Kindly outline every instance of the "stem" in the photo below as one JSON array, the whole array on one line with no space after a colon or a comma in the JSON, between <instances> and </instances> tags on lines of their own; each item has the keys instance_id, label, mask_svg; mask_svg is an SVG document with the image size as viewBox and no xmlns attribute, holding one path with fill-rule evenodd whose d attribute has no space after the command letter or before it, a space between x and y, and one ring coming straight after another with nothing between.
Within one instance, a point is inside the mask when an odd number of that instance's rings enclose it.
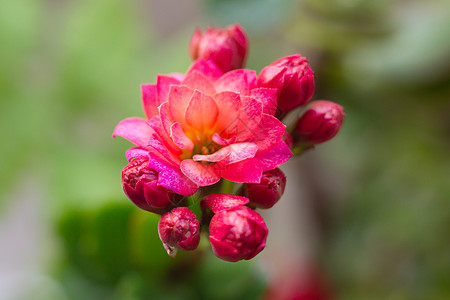
<instances>
[{"instance_id":1,"label":"stem","mask_svg":"<svg viewBox=\"0 0 450 300\"><path fill-rule=\"evenodd\" d=\"M235 183L231 181L224 179L221 180L223 181L222 184L221 193L232 194L233 194L234 189L234 185Z\"/></svg>"}]
</instances>

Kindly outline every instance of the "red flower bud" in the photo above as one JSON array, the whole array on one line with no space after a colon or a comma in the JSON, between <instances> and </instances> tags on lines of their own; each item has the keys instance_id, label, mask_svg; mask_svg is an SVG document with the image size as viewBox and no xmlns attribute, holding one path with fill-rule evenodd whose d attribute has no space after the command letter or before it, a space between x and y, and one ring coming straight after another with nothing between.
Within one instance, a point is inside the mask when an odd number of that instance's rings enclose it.
<instances>
[{"instance_id":1,"label":"red flower bud","mask_svg":"<svg viewBox=\"0 0 450 300\"><path fill-rule=\"evenodd\" d=\"M234 69L238 69L243 67L245 62L247 51L247 39L244 31L239 24L235 24L229 26L224 29L221 28L209 27L203 35L198 28L194 33L191 39L189 47L190 55L193 60L200 58L205 60L212 59L223 72L227 72Z\"/></svg>"},{"instance_id":2,"label":"red flower bud","mask_svg":"<svg viewBox=\"0 0 450 300\"><path fill-rule=\"evenodd\" d=\"M302 116L300 117L296 126L296 130L295 134L298 135L298 142L305 144L318 144L329 140L337 134L342 124L345 115L343 109L343 107L333 102L324 100L312 102Z\"/></svg>"},{"instance_id":3,"label":"red flower bud","mask_svg":"<svg viewBox=\"0 0 450 300\"><path fill-rule=\"evenodd\" d=\"M255 256L264 249L268 231L267 227L262 217L255 211L245 206L241 206L233 209L219 211L212 217L209 228L210 234L209 238L212 248L213 253L219 258L231 262L235 262L243 259L248 260Z\"/></svg>"},{"instance_id":4,"label":"red flower bud","mask_svg":"<svg viewBox=\"0 0 450 300\"><path fill-rule=\"evenodd\" d=\"M158 224L158 233L164 247L169 255L173 257L176 255L178 249L189 251L197 249L200 239L200 224L195 214L187 207L177 207L162 216Z\"/></svg>"},{"instance_id":5,"label":"red flower bud","mask_svg":"<svg viewBox=\"0 0 450 300\"><path fill-rule=\"evenodd\" d=\"M262 176L261 180L259 184L253 183L248 183L246 186L246 194L250 201L250 203L258 207L267 209L272 207L281 197L283 195L286 183L286 178L284 174L280 169L277 168L272 170L264 172Z\"/></svg>"},{"instance_id":6,"label":"red flower bud","mask_svg":"<svg viewBox=\"0 0 450 300\"><path fill-rule=\"evenodd\" d=\"M277 60L262 70L258 78L258 87L276 88L278 91L278 104L276 116L280 118L284 117L288 112L301 105L305 104L310 100L314 93L315 87L314 78L314 74L310 67L306 58L297 54L292 56L284 57Z\"/></svg>"},{"instance_id":7,"label":"red flower bud","mask_svg":"<svg viewBox=\"0 0 450 300\"><path fill-rule=\"evenodd\" d=\"M122 171L122 184L124 192L135 205L144 210L160 214L167 212L170 208L173 199L175 195L174 193L162 187L158 186L158 172L148 167L148 158L144 157L139 157L132 160Z\"/></svg>"}]
</instances>

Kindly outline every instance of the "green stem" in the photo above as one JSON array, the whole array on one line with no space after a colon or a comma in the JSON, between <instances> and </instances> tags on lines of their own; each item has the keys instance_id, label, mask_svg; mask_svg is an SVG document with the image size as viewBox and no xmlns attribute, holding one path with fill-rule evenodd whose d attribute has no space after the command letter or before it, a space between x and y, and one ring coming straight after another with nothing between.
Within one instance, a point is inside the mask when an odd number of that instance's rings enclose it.
<instances>
[{"instance_id":1,"label":"green stem","mask_svg":"<svg viewBox=\"0 0 450 300\"><path fill-rule=\"evenodd\" d=\"M231 181L224 179L222 179L223 183L222 181L221 193L232 194L233 194L234 189L234 185L235 183Z\"/></svg>"}]
</instances>

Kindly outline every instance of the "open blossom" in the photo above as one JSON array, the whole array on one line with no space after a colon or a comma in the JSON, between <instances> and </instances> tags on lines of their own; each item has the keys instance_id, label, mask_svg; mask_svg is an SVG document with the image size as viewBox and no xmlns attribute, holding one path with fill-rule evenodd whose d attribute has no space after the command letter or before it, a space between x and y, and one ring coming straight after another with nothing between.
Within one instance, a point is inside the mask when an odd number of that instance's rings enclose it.
<instances>
[{"instance_id":1,"label":"open blossom","mask_svg":"<svg viewBox=\"0 0 450 300\"><path fill-rule=\"evenodd\" d=\"M305 104L310 100L314 93L315 87L314 78L314 74L310 67L306 58L298 55L295 55L284 57L277 60L262 70L258 78L258 85L262 87L276 88L278 91L278 102L277 117L282 117L287 113L297 107Z\"/></svg>"},{"instance_id":2,"label":"open blossom","mask_svg":"<svg viewBox=\"0 0 450 300\"><path fill-rule=\"evenodd\" d=\"M202 201L202 205L208 208L215 213L211 220L209 227L210 234L209 239L213 252L217 257L230 262L235 262L241 260L248 260L253 258L264 249L268 233L268 229L262 217L256 212L248 207L243 206L249 202L248 198L233 195L223 194L213 194L205 197Z\"/></svg>"},{"instance_id":3,"label":"open blossom","mask_svg":"<svg viewBox=\"0 0 450 300\"><path fill-rule=\"evenodd\" d=\"M194 33L191 39L189 47L190 55L193 60L200 58L205 60L210 59L215 62L220 69L224 72L230 71L230 70L242 68L244 65L247 54L248 45L247 38L244 31L239 24L233 24L223 29L221 28L209 27L203 35L199 28Z\"/></svg>"},{"instance_id":4,"label":"open blossom","mask_svg":"<svg viewBox=\"0 0 450 300\"><path fill-rule=\"evenodd\" d=\"M158 172L158 185L185 196L192 195L198 187L211 185L223 178L236 182L244 182L259 183L263 172L277 167L288 160L293 155L283 140L285 125L275 118L277 93L275 89L256 87L256 75L254 71L244 69L234 70L223 74L213 61L197 60L185 75L158 76L156 84L143 85L143 104L147 119L131 118L120 121L115 130L113 136L122 136L138 146L129 150L126 155L129 160L135 157L147 157L149 161L148 166Z\"/></svg>"}]
</instances>

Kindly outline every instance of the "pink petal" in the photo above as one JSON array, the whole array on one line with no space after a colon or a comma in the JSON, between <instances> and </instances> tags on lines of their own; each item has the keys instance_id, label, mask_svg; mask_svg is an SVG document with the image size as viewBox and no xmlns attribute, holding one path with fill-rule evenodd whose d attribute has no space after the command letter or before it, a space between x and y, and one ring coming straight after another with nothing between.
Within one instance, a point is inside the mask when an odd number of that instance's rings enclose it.
<instances>
[{"instance_id":1,"label":"pink petal","mask_svg":"<svg viewBox=\"0 0 450 300\"><path fill-rule=\"evenodd\" d=\"M254 98L259 101L263 104L263 113L265 113L271 115L275 115L275 114L277 107L277 89L269 88L257 88L250 91L250 97Z\"/></svg>"},{"instance_id":2,"label":"pink petal","mask_svg":"<svg viewBox=\"0 0 450 300\"><path fill-rule=\"evenodd\" d=\"M188 178L177 168L173 167L155 154L156 153L149 153L149 167L150 167L159 172L158 177L158 185L166 188L178 194L185 196L189 196L194 194L197 190L198 186Z\"/></svg>"},{"instance_id":3,"label":"pink petal","mask_svg":"<svg viewBox=\"0 0 450 300\"><path fill-rule=\"evenodd\" d=\"M160 141L172 152L178 154L176 155L180 155L182 152L179 147L175 144L166 132L162 125L161 118L158 116L154 116L148 121L148 125L154 130L154 134L157 138Z\"/></svg>"},{"instance_id":4,"label":"pink petal","mask_svg":"<svg viewBox=\"0 0 450 300\"><path fill-rule=\"evenodd\" d=\"M257 152L258 151L258 147L256 144L252 143L237 143L221 149L229 148L230 149L230 153L226 158L225 160L221 161L221 163L228 164L236 163L244 160L249 158L253 158Z\"/></svg>"},{"instance_id":5,"label":"pink petal","mask_svg":"<svg viewBox=\"0 0 450 300\"><path fill-rule=\"evenodd\" d=\"M226 146L234 143L236 139L236 137L234 136L229 139L225 139L220 136L219 134L215 133L214 133L212 137L213 142L214 142L222 146Z\"/></svg>"},{"instance_id":6,"label":"pink petal","mask_svg":"<svg viewBox=\"0 0 450 300\"><path fill-rule=\"evenodd\" d=\"M217 65L211 60L209 60L197 59L191 66L187 72L187 74L189 74L195 71L197 71L206 76L209 80L214 81L218 79L223 73Z\"/></svg>"},{"instance_id":7,"label":"pink petal","mask_svg":"<svg viewBox=\"0 0 450 300\"><path fill-rule=\"evenodd\" d=\"M201 205L209 209L214 213L217 213L221 211L240 207L249 203L249 199L245 197L227 194L221 193L213 194L205 196L201 201Z\"/></svg>"},{"instance_id":8,"label":"pink petal","mask_svg":"<svg viewBox=\"0 0 450 300\"><path fill-rule=\"evenodd\" d=\"M256 154L256 158L260 161L263 171L271 170L281 165L290 159L293 155L291 151L284 141L278 141L280 142L276 145L269 151L262 154Z\"/></svg>"},{"instance_id":9,"label":"pink petal","mask_svg":"<svg viewBox=\"0 0 450 300\"><path fill-rule=\"evenodd\" d=\"M113 133L112 137L120 136L139 146L143 148L148 148L148 141L153 133L153 129L149 127L146 120L140 118L132 117L133 118L128 118L121 121L119 123L116 127Z\"/></svg>"},{"instance_id":10,"label":"pink petal","mask_svg":"<svg viewBox=\"0 0 450 300\"><path fill-rule=\"evenodd\" d=\"M186 109L185 118L186 122L191 126L201 132L212 128L215 123L217 119L218 113L218 109L217 105L211 97L197 90L196 90L190 100L188 105Z\"/></svg>"},{"instance_id":11,"label":"pink petal","mask_svg":"<svg viewBox=\"0 0 450 300\"><path fill-rule=\"evenodd\" d=\"M213 95L215 92L214 87L211 81L204 75L199 72L194 70L186 76L186 77L181 84L185 85L193 89L196 89L201 91L209 95Z\"/></svg>"},{"instance_id":12,"label":"pink petal","mask_svg":"<svg viewBox=\"0 0 450 300\"><path fill-rule=\"evenodd\" d=\"M156 83L158 98L158 106L163 103L167 101L168 96L170 88L172 85L176 85L180 84L180 81L173 77L165 75L157 75L157 83Z\"/></svg>"},{"instance_id":13,"label":"pink petal","mask_svg":"<svg viewBox=\"0 0 450 300\"><path fill-rule=\"evenodd\" d=\"M263 153L268 151L275 147L282 138L284 134L286 126L282 123L276 118L270 115L262 114L262 119L258 127L254 128L252 132L252 136L247 139L247 141L254 143L258 145L258 153Z\"/></svg>"},{"instance_id":14,"label":"pink petal","mask_svg":"<svg viewBox=\"0 0 450 300\"><path fill-rule=\"evenodd\" d=\"M258 159L254 158L250 158L236 163L225 165L220 164L217 168L220 173L221 177L231 181L237 182L258 183L260 182L262 174L262 170L261 165Z\"/></svg>"},{"instance_id":15,"label":"pink petal","mask_svg":"<svg viewBox=\"0 0 450 300\"><path fill-rule=\"evenodd\" d=\"M255 134L254 130L259 126L262 119L262 103L258 101L251 97L241 96L241 105L239 117L238 127L236 135L238 141L245 141L249 139L252 141L251 137Z\"/></svg>"},{"instance_id":16,"label":"pink petal","mask_svg":"<svg viewBox=\"0 0 450 300\"><path fill-rule=\"evenodd\" d=\"M246 69L238 69L226 73L216 81L215 87L217 92L226 91L240 92L243 95L248 95L250 90L257 87L256 82L256 75L255 71Z\"/></svg>"},{"instance_id":17,"label":"pink petal","mask_svg":"<svg viewBox=\"0 0 450 300\"><path fill-rule=\"evenodd\" d=\"M155 151L163 157L174 166L179 165L180 161L180 160L179 156L175 153L172 152L154 135L150 138L148 146L152 148Z\"/></svg>"},{"instance_id":18,"label":"pink petal","mask_svg":"<svg viewBox=\"0 0 450 300\"><path fill-rule=\"evenodd\" d=\"M229 244L218 239L213 236L209 236L210 244L211 244L211 248L214 254L215 255L220 258L227 261L232 262L236 262L240 260L239 257L239 251L235 248L233 247Z\"/></svg>"},{"instance_id":19,"label":"pink petal","mask_svg":"<svg viewBox=\"0 0 450 300\"><path fill-rule=\"evenodd\" d=\"M173 123L172 122L170 119L169 108L169 104L170 103L167 102L163 103L158 107L160 119L161 119L161 124L165 132L169 137L170 135L170 129Z\"/></svg>"},{"instance_id":20,"label":"pink petal","mask_svg":"<svg viewBox=\"0 0 450 300\"><path fill-rule=\"evenodd\" d=\"M200 155L198 154L193 156L193 160L196 161L215 162L221 161L231 154L231 148L229 147L225 147L221 149L212 154L208 155Z\"/></svg>"},{"instance_id":21,"label":"pink petal","mask_svg":"<svg viewBox=\"0 0 450 300\"><path fill-rule=\"evenodd\" d=\"M188 125L185 120L185 115L188 104L194 93L194 90L186 86L172 86L169 93L169 98L168 102L169 104L168 108L169 116L172 122L179 122L183 129L186 130L191 129Z\"/></svg>"},{"instance_id":22,"label":"pink petal","mask_svg":"<svg viewBox=\"0 0 450 300\"><path fill-rule=\"evenodd\" d=\"M182 161L180 167L182 172L190 179L195 183L200 186L206 186L214 184L220 180L220 176L216 173L214 165L204 164L195 161L191 159L187 159Z\"/></svg>"},{"instance_id":23,"label":"pink petal","mask_svg":"<svg viewBox=\"0 0 450 300\"><path fill-rule=\"evenodd\" d=\"M142 84L141 87L143 109L148 119L158 114L158 107L160 103L158 102L157 89L155 84Z\"/></svg>"},{"instance_id":24,"label":"pink petal","mask_svg":"<svg viewBox=\"0 0 450 300\"><path fill-rule=\"evenodd\" d=\"M170 129L170 135L173 141L179 148L184 149L193 150L194 146L193 142L189 139L183 131L180 124L178 122L174 122L176 123L173 123Z\"/></svg>"},{"instance_id":25,"label":"pink petal","mask_svg":"<svg viewBox=\"0 0 450 300\"><path fill-rule=\"evenodd\" d=\"M235 135L239 119L240 99L239 94L232 92L222 92L215 95L214 99L218 107L219 113L217 119L215 128L221 137L228 138Z\"/></svg>"},{"instance_id":26,"label":"pink petal","mask_svg":"<svg viewBox=\"0 0 450 300\"><path fill-rule=\"evenodd\" d=\"M131 148L126 151L126 157L128 161L130 161L135 158L138 157L147 157L149 152L150 151L141 148L135 147L133 148Z\"/></svg>"}]
</instances>

